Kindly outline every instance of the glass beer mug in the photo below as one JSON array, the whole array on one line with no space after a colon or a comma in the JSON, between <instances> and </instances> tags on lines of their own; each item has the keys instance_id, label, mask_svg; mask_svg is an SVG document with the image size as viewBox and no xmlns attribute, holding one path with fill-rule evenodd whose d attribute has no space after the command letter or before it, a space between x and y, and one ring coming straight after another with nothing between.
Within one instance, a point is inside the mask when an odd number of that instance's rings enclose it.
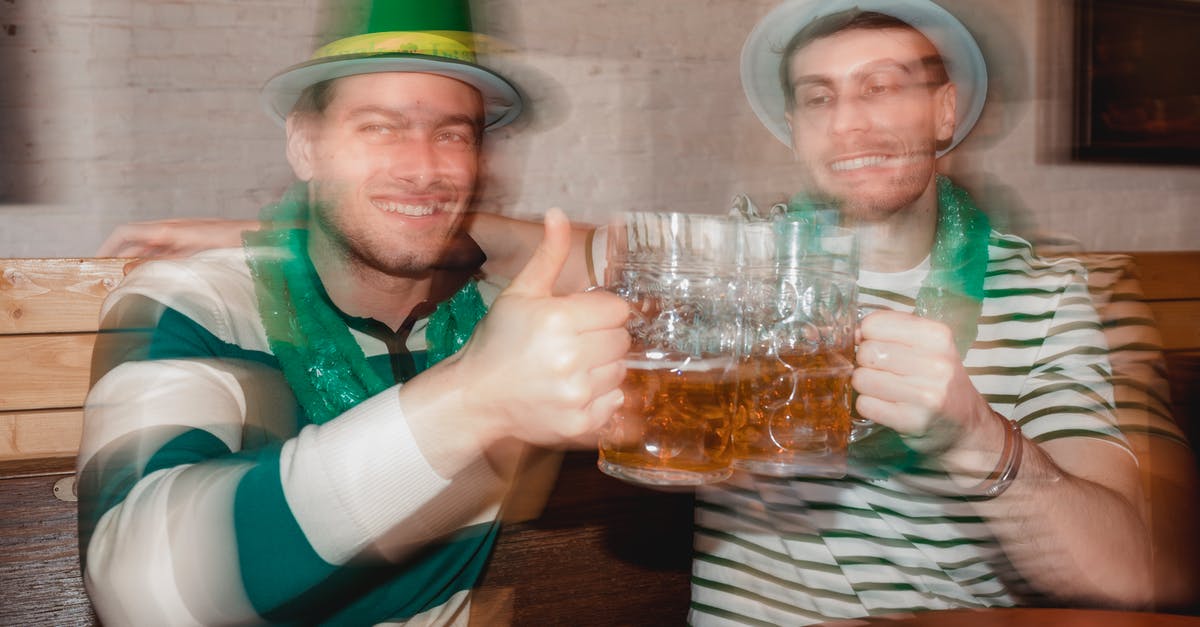
<instances>
[{"instance_id":1,"label":"glass beer mug","mask_svg":"<svg viewBox=\"0 0 1200 627\"><path fill-rule=\"evenodd\" d=\"M756 473L777 476L845 476L848 446L852 438L851 393L850 380L854 365L854 334L857 322L857 240L850 230L836 226L798 221L783 217L767 222L749 222L744 231L741 306L745 327L737 370L737 404L733 433L733 467Z\"/></svg>"},{"instance_id":2,"label":"glass beer mug","mask_svg":"<svg viewBox=\"0 0 1200 627\"><path fill-rule=\"evenodd\" d=\"M669 213L626 212L609 226L606 287L626 299L633 312L628 326L633 342L626 359L627 374L622 387L626 399L600 437L598 467L605 473L628 481L656 485L695 485L720 481L731 475L731 432L736 390L735 372L740 313L736 297L738 221L716 216Z\"/></svg>"}]
</instances>

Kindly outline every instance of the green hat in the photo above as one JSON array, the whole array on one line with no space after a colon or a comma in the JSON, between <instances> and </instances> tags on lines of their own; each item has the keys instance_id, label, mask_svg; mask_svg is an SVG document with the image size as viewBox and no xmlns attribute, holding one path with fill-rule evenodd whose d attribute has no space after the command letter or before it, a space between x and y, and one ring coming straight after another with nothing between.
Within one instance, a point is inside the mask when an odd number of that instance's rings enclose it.
<instances>
[{"instance_id":1,"label":"green hat","mask_svg":"<svg viewBox=\"0 0 1200 627\"><path fill-rule=\"evenodd\" d=\"M267 81L262 90L262 98L268 114L281 123L294 106L303 90L319 82L354 75L379 72L416 72L436 74L460 80L478 89L483 97L485 113L485 129L494 129L513 121L522 110L522 99L515 86L495 72L476 63L477 42L482 39L472 31L468 0L364 0L360 3L337 1L336 26L328 30L337 38L316 50L308 61L288 68Z\"/></svg>"}]
</instances>

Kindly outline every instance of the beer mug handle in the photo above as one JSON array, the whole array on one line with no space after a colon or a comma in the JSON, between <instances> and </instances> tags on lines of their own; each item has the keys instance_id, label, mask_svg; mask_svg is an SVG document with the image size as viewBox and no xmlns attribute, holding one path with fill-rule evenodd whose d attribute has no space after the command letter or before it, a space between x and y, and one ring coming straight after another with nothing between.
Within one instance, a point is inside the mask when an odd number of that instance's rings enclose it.
<instances>
[{"instance_id":1,"label":"beer mug handle","mask_svg":"<svg viewBox=\"0 0 1200 627\"><path fill-rule=\"evenodd\" d=\"M851 429L849 437L849 442L853 444L871 435L878 427L877 423L870 420L859 417L852 409L851 420Z\"/></svg>"},{"instance_id":2,"label":"beer mug handle","mask_svg":"<svg viewBox=\"0 0 1200 627\"><path fill-rule=\"evenodd\" d=\"M849 437L849 442L853 444L867 437L873 433L878 429L877 423L859 416L855 408L857 393L852 390L851 397L851 431ZM857 308L857 318L859 322L867 315L877 310L876 308L859 306ZM854 348L857 352L857 343Z\"/></svg>"}]
</instances>

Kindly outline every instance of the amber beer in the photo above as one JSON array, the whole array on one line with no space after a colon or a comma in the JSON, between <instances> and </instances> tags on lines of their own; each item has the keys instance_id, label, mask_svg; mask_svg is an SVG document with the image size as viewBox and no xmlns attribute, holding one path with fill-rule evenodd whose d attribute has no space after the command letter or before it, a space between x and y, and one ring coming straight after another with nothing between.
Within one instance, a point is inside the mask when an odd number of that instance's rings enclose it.
<instances>
[{"instance_id":1,"label":"amber beer","mask_svg":"<svg viewBox=\"0 0 1200 627\"><path fill-rule=\"evenodd\" d=\"M779 476L795 475L840 477L845 475L847 446L851 430L850 381L853 365L845 351L810 354L766 354L747 357L739 364L737 382L738 390L733 433L733 466L760 474Z\"/></svg>"},{"instance_id":2,"label":"amber beer","mask_svg":"<svg viewBox=\"0 0 1200 627\"><path fill-rule=\"evenodd\" d=\"M627 375L622 387L625 397L624 405L616 414L601 439L599 466L607 474L642 483L665 485L695 485L723 480L730 475L732 418L737 383L731 370L732 358L696 358L688 360L627 360Z\"/></svg>"}]
</instances>

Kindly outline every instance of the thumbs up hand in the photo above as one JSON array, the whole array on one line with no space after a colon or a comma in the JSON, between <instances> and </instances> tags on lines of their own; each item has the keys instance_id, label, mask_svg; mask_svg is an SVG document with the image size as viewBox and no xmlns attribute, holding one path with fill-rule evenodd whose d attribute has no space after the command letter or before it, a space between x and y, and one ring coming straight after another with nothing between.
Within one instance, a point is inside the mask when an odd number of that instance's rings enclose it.
<instances>
[{"instance_id":1,"label":"thumbs up hand","mask_svg":"<svg viewBox=\"0 0 1200 627\"><path fill-rule=\"evenodd\" d=\"M570 225L560 209L551 209L545 216L544 238L530 261L500 295L454 363L467 412L485 418L487 426L481 434L481 445L510 437L537 445L552 446L581 442L601 426L624 401L619 386L625 375L623 360L631 342L624 326L630 311L626 302L611 293L596 291L556 297L550 293L567 259L570 246Z\"/></svg>"}]
</instances>

